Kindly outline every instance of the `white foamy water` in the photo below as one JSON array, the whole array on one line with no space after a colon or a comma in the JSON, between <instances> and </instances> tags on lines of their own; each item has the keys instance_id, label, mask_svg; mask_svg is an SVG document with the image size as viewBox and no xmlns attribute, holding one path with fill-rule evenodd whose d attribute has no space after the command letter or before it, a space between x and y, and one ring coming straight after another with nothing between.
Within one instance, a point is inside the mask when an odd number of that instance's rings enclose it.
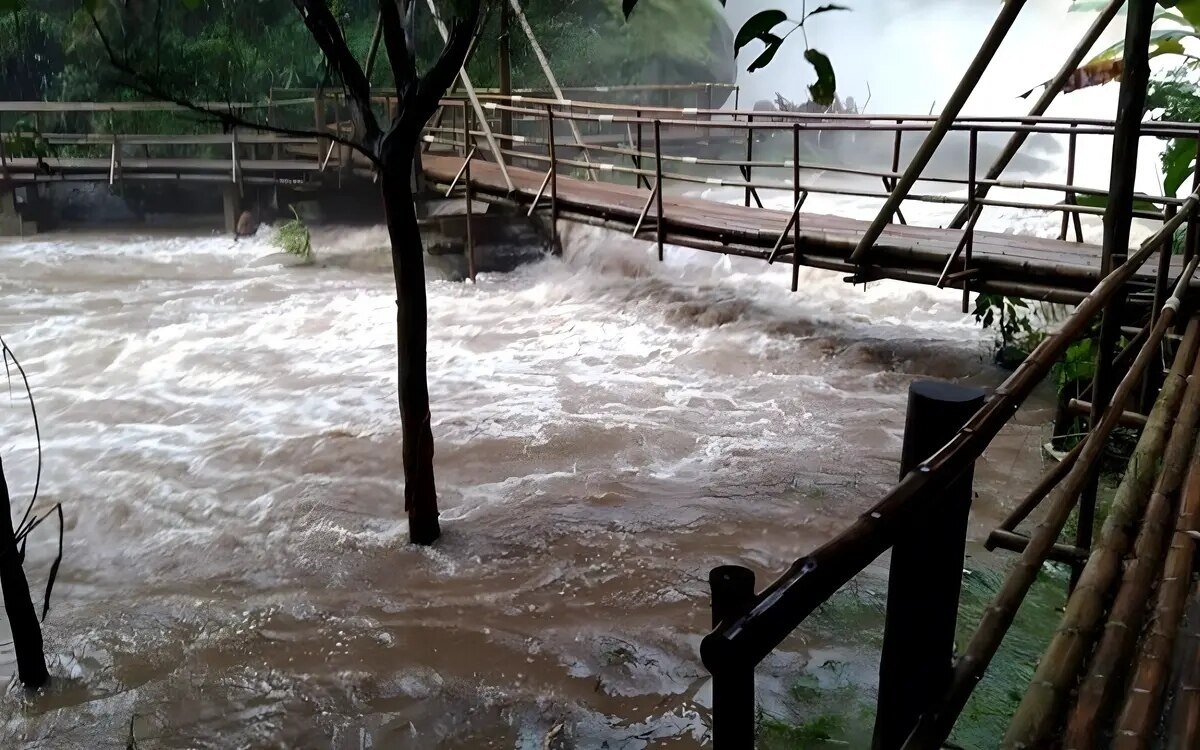
<instances>
[{"instance_id":1,"label":"white foamy water","mask_svg":"<svg viewBox=\"0 0 1200 750\"><path fill-rule=\"evenodd\" d=\"M0 734L6 747L125 747L131 723L140 747L540 747L548 733L570 738L575 747L645 747L667 738L695 747L707 737L707 678L696 649L708 625L706 571L727 561L752 565L765 581L844 526L895 482L907 383L925 375L990 386L1003 378L989 363L989 339L958 308L961 293L893 283L851 288L835 274L804 271L799 295L787 291L790 270L674 248L660 266L646 245L585 228L564 226L568 256L470 284L430 282L430 380L445 537L432 550L408 547L402 505L391 276L377 270L386 235L381 229L330 230L317 236L318 267L283 269L251 265L270 250L261 239L234 243L225 237L72 235L0 242L0 331L27 367L39 406L46 459L41 502L65 504L66 555L45 629L54 685L33 697L11 684L0 700ZM1001 439L980 465L977 533L1034 477L1047 409L1043 396ZM795 672L820 652L854 653L859 646L809 629L760 668L764 705L779 705ZM0 410L0 450L15 498L28 497L35 467L30 417L17 392ZM54 552L52 528L35 531L27 565L37 598ZM0 671L13 672L12 646L3 646Z\"/></svg>"}]
</instances>

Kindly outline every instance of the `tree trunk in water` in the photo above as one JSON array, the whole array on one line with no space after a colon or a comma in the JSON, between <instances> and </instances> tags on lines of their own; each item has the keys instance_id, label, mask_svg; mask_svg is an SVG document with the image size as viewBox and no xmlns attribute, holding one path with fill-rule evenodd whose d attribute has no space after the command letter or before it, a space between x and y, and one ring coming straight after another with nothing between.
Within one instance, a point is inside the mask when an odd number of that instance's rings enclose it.
<instances>
[{"instance_id":1,"label":"tree trunk in water","mask_svg":"<svg viewBox=\"0 0 1200 750\"><path fill-rule=\"evenodd\" d=\"M402 447L405 478L405 506L410 526L410 541L416 544L432 544L440 536L433 462L434 451L426 367L428 320L423 249L411 185L411 164L408 159L398 159L400 164L388 165L382 176L383 199L391 246L397 296L397 333L399 398L402 426Z\"/></svg>"},{"instance_id":2,"label":"tree trunk in water","mask_svg":"<svg viewBox=\"0 0 1200 750\"><path fill-rule=\"evenodd\" d=\"M39 688L49 680L44 654L42 635L17 547L11 515L10 500L2 464L0 464L0 566L0 589L2 589L4 606L10 624L17 661L19 680L28 688Z\"/></svg>"}]
</instances>

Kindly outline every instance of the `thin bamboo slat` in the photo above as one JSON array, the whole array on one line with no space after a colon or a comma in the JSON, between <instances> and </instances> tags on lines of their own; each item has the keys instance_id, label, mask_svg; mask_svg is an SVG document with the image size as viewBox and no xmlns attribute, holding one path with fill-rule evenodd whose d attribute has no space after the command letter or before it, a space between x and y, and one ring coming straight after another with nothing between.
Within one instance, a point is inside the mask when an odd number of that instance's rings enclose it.
<instances>
[{"instance_id":1,"label":"thin bamboo slat","mask_svg":"<svg viewBox=\"0 0 1200 750\"><path fill-rule=\"evenodd\" d=\"M1044 743L1053 729L1085 658L1094 633L1103 617L1106 594L1120 572L1121 559L1132 543L1131 529L1150 495L1156 472L1166 444L1195 354L1200 321L1194 320L1189 325L1187 337L1157 400L1120 484L1102 531L1100 542L1089 557L1054 636L1039 662L1030 686L1013 716L1001 747L1011 749L1038 747ZM1081 456L1078 473L1086 476L1092 463ZM1115 404L1105 412L1105 418L1119 418L1120 407ZM1059 516L1063 507L1074 503L1060 503ZM1165 325L1155 331L1167 332Z\"/></svg>"},{"instance_id":2,"label":"thin bamboo slat","mask_svg":"<svg viewBox=\"0 0 1200 750\"><path fill-rule=\"evenodd\" d=\"M1156 575L1160 571L1171 518L1192 451L1197 420L1200 416L1200 359L1192 369L1181 409L1173 427L1163 459L1161 471L1134 545L1134 555L1125 565L1120 584L1099 644L1095 649L1088 672L1079 688L1076 705L1069 717L1063 746L1065 750L1083 750L1096 747L1098 734L1108 723L1113 705L1118 697L1128 660L1142 626L1144 612ZM1109 592L1097 589L1085 593L1078 587L1072 596L1108 597ZM1102 544L1114 540L1106 535ZM1120 566L1119 556L1112 564ZM1131 519L1130 529L1137 517Z\"/></svg>"}]
</instances>

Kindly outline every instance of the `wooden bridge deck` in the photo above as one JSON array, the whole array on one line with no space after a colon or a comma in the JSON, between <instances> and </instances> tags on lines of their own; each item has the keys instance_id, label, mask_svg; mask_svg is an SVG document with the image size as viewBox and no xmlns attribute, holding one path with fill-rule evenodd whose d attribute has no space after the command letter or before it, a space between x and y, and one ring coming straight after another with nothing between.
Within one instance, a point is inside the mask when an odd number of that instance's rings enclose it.
<instances>
[{"instance_id":1,"label":"wooden bridge deck","mask_svg":"<svg viewBox=\"0 0 1200 750\"><path fill-rule=\"evenodd\" d=\"M876 245L867 268L845 261L870 222L834 216L801 212L799 265L854 273L862 280L889 278L935 285L947 260L961 239L961 231L891 224ZM1034 291L1043 299L1075 303L1100 281L1100 246L1022 235L975 231L971 266L978 269L970 284L972 289L1014 294L1018 285L1026 298ZM663 200L667 243L699 249L766 259L789 221L789 211L734 205L692 197L666 194ZM651 192L645 188L559 176L557 193L560 215L583 222L632 231ZM493 163L477 159L472 162L472 186L482 197L507 198L527 205L533 201L546 174L509 165L508 172L516 191L510 195L499 168ZM463 164L462 156L423 155L424 174L436 183L449 184ZM1145 265L1138 274L1138 281L1153 283L1153 264ZM642 229L639 238L654 239L653 226ZM791 264L790 252L778 258Z\"/></svg>"}]
</instances>

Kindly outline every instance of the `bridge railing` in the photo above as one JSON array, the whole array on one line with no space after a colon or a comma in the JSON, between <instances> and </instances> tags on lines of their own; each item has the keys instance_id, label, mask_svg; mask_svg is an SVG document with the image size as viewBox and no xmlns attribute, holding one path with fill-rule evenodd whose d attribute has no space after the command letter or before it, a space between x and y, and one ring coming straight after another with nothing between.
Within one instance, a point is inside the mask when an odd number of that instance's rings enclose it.
<instances>
[{"instance_id":1,"label":"bridge railing","mask_svg":"<svg viewBox=\"0 0 1200 750\"><path fill-rule=\"evenodd\" d=\"M901 175L904 138L915 143L933 127L934 116L838 114L659 108L513 96L483 95L485 110L499 123L501 112L513 118L513 133L489 131L501 145L497 156L478 140L483 134L461 101L444 100L443 114L450 113L450 122L436 118L426 133L427 149L439 145L466 153L469 145L479 145L478 155L551 173L549 147L552 138L559 148L553 162L554 179L574 173L585 178L632 182L649 191L637 232L654 227L661 252L670 218L657 213L659 193L670 185L741 190L743 205L762 207L765 192L791 193L789 222L772 249L769 260L791 257L796 268L804 204L811 194L886 200ZM922 176L923 191L906 195L905 204L937 204L962 208L973 218L961 228L956 248L944 258L936 280L939 287L962 287L965 312L973 278L979 274L972 257L979 214L986 209L1012 209L1061 215L1059 240L1084 241L1081 216L1103 217L1107 190L1078 183L1075 175L1079 139L1112 137L1112 121L1057 118L978 117L961 119L950 128L961 136L957 158L965 168ZM1051 137L1068 142L1065 180L987 178L979 161L981 138L1017 135ZM884 168L844 164L826 157L840 148L852 148L863 138L872 139L878 152L890 145L890 164ZM1178 211L1184 200L1175 196L1138 194L1133 211L1135 217L1162 222ZM1142 138L1198 138L1195 123L1148 122L1142 127ZM994 188L1024 191L1019 198L986 194ZM903 226L910 219L900 207L892 221ZM567 134L565 123L575 123L582 139ZM1064 267L1064 273L1084 276L1088 269ZM865 183L877 179L878 189Z\"/></svg>"}]
</instances>

